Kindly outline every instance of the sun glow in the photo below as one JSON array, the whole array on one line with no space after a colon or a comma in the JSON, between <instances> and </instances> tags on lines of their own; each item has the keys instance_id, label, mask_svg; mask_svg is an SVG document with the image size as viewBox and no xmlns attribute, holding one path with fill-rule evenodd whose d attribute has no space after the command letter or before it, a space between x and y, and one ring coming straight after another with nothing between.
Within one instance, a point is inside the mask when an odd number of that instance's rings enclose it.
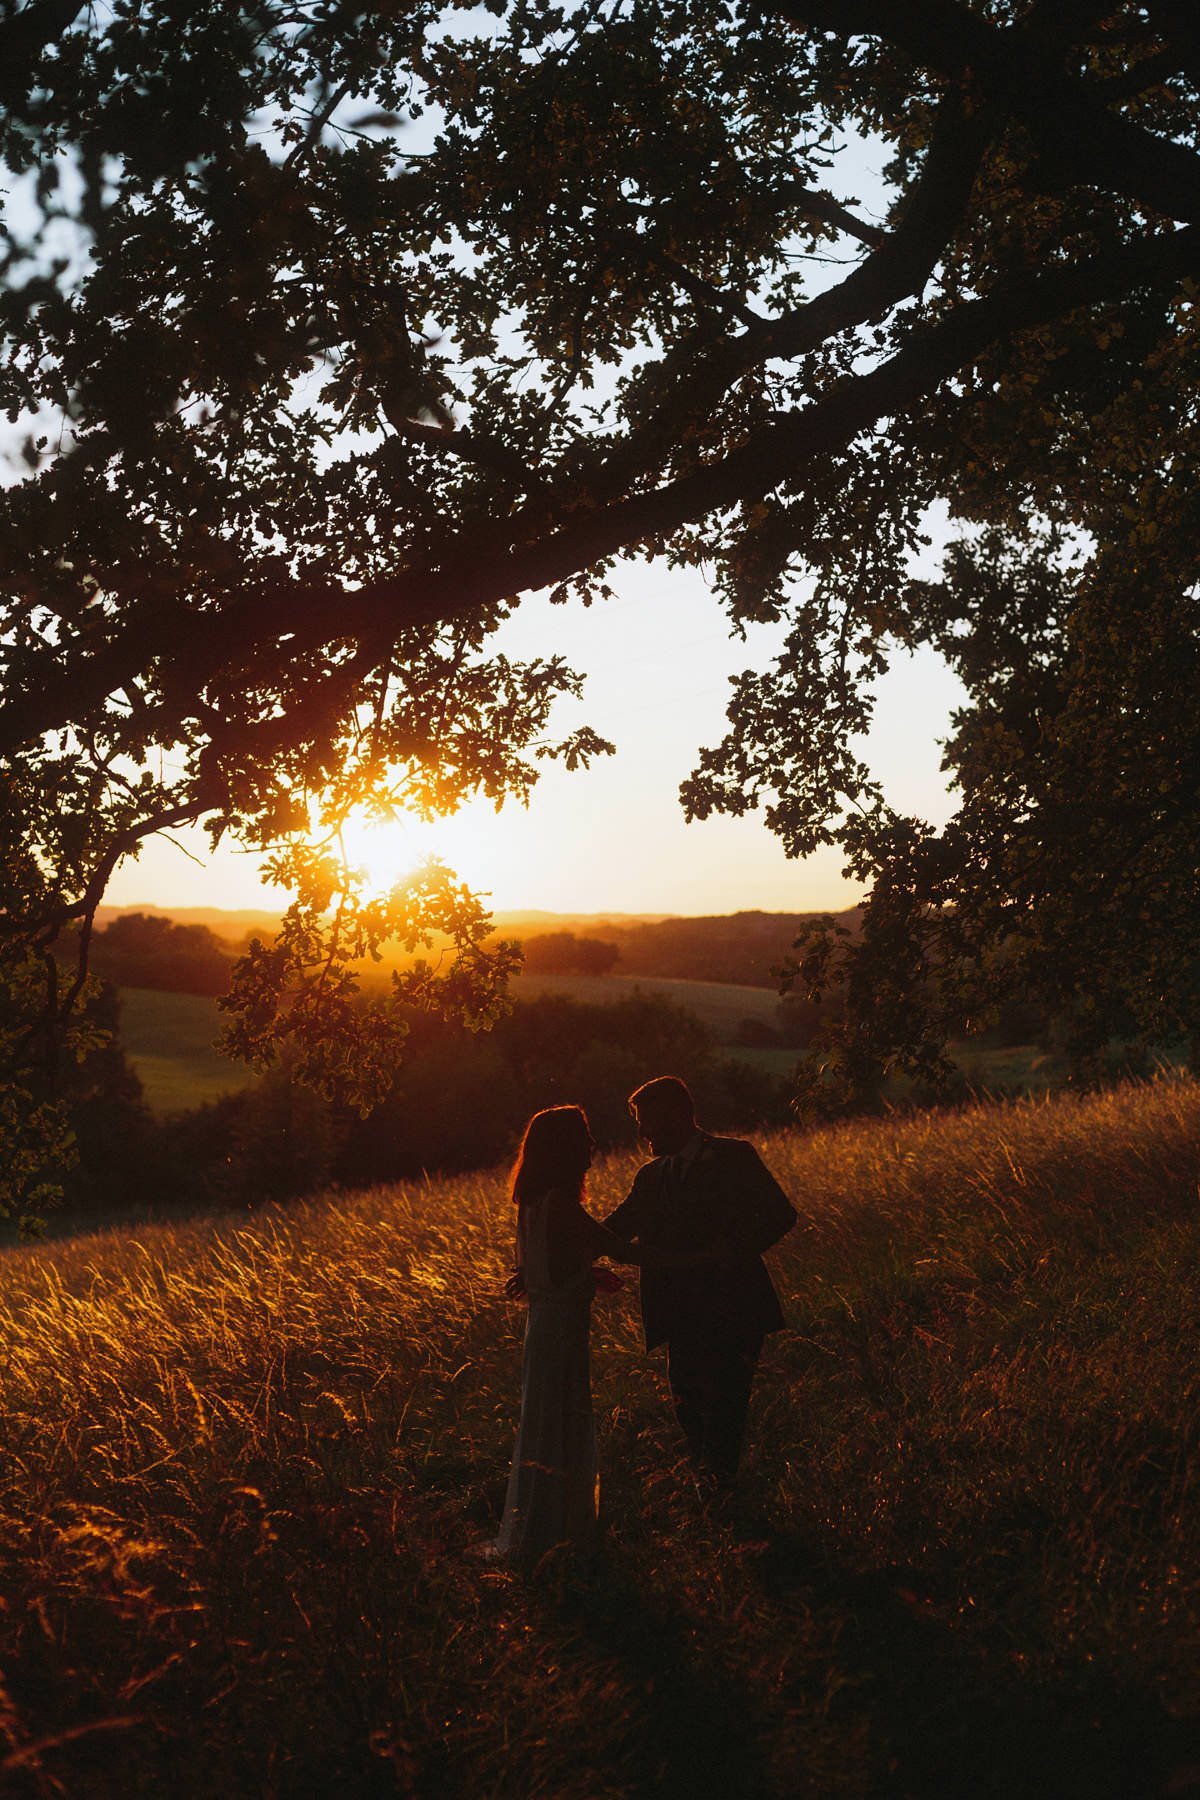
<instances>
[{"instance_id":1,"label":"sun glow","mask_svg":"<svg viewBox=\"0 0 1200 1800\"><path fill-rule=\"evenodd\" d=\"M384 895L433 856L449 866L462 880L478 892L489 894L507 883L512 851L506 853L504 825L490 806L474 802L452 816L424 821L414 814L399 812L388 818L370 818L364 811L352 813L343 827L341 841L348 863L360 872L366 893ZM507 897L498 897L500 904L508 904Z\"/></svg>"},{"instance_id":2,"label":"sun glow","mask_svg":"<svg viewBox=\"0 0 1200 1800\"><path fill-rule=\"evenodd\" d=\"M405 814L382 819L352 814L341 831L341 842L347 861L361 876L367 892L380 894L390 891L432 856L449 862L444 845L446 821L427 821Z\"/></svg>"}]
</instances>

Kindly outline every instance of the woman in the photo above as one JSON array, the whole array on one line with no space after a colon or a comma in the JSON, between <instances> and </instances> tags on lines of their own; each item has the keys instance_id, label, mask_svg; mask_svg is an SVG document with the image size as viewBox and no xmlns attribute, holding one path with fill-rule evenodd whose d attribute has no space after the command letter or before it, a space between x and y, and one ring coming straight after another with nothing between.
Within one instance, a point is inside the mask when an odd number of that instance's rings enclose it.
<instances>
[{"instance_id":1,"label":"woman","mask_svg":"<svg viewBox=\"0 0 1200 1800\"><path fill-rule=\"evenodd\" d=\"M496 1552L530 1569L548 1549L565 1542L585 1547L593 1540L596 1518L596 1463L589 1366L590 1305L597 1281L591 1265L596 1255L634 1263L648 1258L594 1221L583 1207L584 1182L595 1147L584 1111L578 1106L559 1106L536 1113L529 1121L514 1169L511 1193L517 1208L518 1283L529 1299L524 1348L521 1414Z\"/></svg>"}]
</instances>

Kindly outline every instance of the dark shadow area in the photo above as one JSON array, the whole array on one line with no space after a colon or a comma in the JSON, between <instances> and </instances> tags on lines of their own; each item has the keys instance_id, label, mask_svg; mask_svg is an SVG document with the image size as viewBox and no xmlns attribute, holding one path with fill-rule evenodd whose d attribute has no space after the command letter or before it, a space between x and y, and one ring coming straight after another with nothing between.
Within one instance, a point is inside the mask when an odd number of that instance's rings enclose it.
<instances>
[{"instance_id":1,"label":"dark shadow area","mask_svg":"<svg viewBox=\"0 0 1200 1800\"><path fill-rule=\"evenodd\" d=\"M1122 1682L1112 1671L1080 1666L1077 1680L1044 1687L1017 1672L1009 1643L983 1650L948 1625L940 1602L946 1580L910 1567L855 1571L800 1534L774 1531L760 1520L761 1553L753 1558L760 1584L776 1602L794 1593L812 1607L834 1611L850 1621L838 1637L838 1658L851 1681L841 1692L869 1712L876 1755L872 1791L891 1800L920 1796L948 1800L1131 1800L1200 1793L1200 1725L1169 1716L1154 1691Z\"/></svg>"},{"instance_id":2,"label":"dark shadow area","mask_svg":"<svg viewBox=\"0 0 1200 1800\"><path fill-rule=\"evenodd\" d=\"M676 1800L778 1800L761 1750L762 1730L747 1695L715 1668L700 1666L720 1647L716 1638L696 1646L693 1621L658 1595L649 1594L614 1553L602 1553L572 1580L553 1585L547 1580L537 1597L553 1628L568 1630L589 1652L618 1661L628 1681L642 1693L642 1706L629 1722L627 1776L630 1795Z\"/></svg>"},{"instance_id":3,"label":"dark shadow area","mask_svg":"<svg viewBox=\"0 0 1200 1800\"><path fill-rule=\"evenodd\" d=\"M656 1586L651 1589L602 1531L598 1551L585 1557L565 1550L549 1554L531 1576L517 1579L518 1612L534 1625L534 1637L565 1671L577 1661L586 1677L601 1663L615 1664L631 1698L627 1716L621 1720L621 1759L603 1770L605 1780L635 1800L782 1800L767 1767L767 1734L750 1698L735 1678L721 1670L721 1629L709 1632ZM431 1449L414 1468L414 1497L424 1517L444 1510L468 1536L468 1571L476 1568L475 1557L498 1528L503 1497L503 1478L482 1479L478 1458L446 1449ZM422 1778L447 1794L464 1791L454 1746L421 1745ZM643 1499L636 1469L624 1466L605 1479L605 1512L615 1517L638 1516Z\"/></svg>"}]
</instances>

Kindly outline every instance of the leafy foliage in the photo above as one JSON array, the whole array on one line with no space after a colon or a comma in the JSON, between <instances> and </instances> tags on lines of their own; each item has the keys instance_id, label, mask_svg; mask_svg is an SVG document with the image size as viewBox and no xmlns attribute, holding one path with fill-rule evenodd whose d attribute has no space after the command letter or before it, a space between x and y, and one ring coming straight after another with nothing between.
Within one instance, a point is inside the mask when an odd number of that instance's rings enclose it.
<instances>
[{"instance_id":1,"label":"leafy foliage","mask_svg":"<svg viewBox=\"0 0 1200 1800\"><path fill-rule=\"evenodd\" d=\"M446 812L470 794L526 799L546 756L581 765L608 747L591 729L552 737L553 701L580 683L557 655L514 664L491 639L524 592L602 602L618 558L642 554L710 568L738 628L786 618L789 642L777 668L737 676L726 742L706 751L683 796L691 816L760 806L793 853L837 841L875 892L847 967L844 1064L938 1066L940 1013L908 999L935 978L990 991L1003 966L1061 983L1057 945L1104 970L1084 1036L1120 1011L1194 1026L1194 929L1178 882L1196 832L1192 738L1164 741L1149 819L1141 752L1174 655L1194 656L1196 280L1200 273L1200 49L1188 10L1169 0L778 0L764 9L700 0L565 9L530 0L476 10L417 0L354 9L219 0L91 9L40 0L0 20L5 97L0 153L21 195L4 261L2 401L21 436L23 465L2 501L5 778L23 828L5 856L6 917L21 954L93 912L113 867L151 832L195 819L281 856L301 890L278 960L250 958L231 1042L262 1060L290 1038L323 1083L356 1066L364 1099L399 1048L394 1019L354 1005L336 936L423 930L441 904L467 933L446 985L430 973L421 998L485 1018L507 963L488 973L452 883L322 914L305 846L329 845L350 810ZM888 655L935 642L965 676L973 700L949 750L965 813L946 834L892 815L854 748ZM1119 873L1098 907L1084 879L1053 885L1084 844L1060 820L1113 777L1123 795L1090 836ZM864 218L836 181L839 145L864 130L881 142L889 186L885 217ZM932 507L948 511L960 542L940 583L913 580ZM1154 915L1132 964L1129 897L1135 886ZM1089 721L1123 719L1089 762ZM1163 655L1140 657L1148 604ZM323 1017L340 1049L315 1048Z\"/></svg>"},{"instance_id":2,"label":"leafy foliage","mask_svg":"<svg viewBox=\"0 0 1200 1800\"><path fill-rule=\"evenodd\" d=\"M328 1096L340 1095L365 1114L387 1090L415 1008L455 1017L477 1032L493 1024L507 1008L506 980L521 961L518 945L503 940L485 949L492 922L478 900L434 858L382 898L363 897L343 860L295 843L269 865L273 874L294 886L297 896L269 947L255 939L234 968L229 990L217 1003L231 1018L221 1041L226 1049L257 1067L271 1068L285 1048L294 1074ZM396 937L408 953L433 944L435 931L447 935L453 948L444 974L425 956L392 973L390 989L383 997L362 995L361 968L365 960L380 960L382 944Z\"/></svg>"}]
</instances>

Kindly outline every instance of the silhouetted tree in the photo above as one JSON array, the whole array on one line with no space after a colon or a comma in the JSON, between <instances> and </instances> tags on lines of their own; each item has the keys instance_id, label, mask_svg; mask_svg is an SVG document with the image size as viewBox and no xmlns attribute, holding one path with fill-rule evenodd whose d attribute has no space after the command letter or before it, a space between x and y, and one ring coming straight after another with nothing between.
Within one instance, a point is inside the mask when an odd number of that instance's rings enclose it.
<instances>
[{"instance_id":1,"label":"silhouetted tree","mask_svg":"<svg viewBox=\"0 0 1200 1800\"><path fill-rule=\"evenodd\" d=\"M194 820L263 848L297 898L274 944L243 959L232 992L231 1048L265 1066L284 1043L307 1078L367 1103L390 1081L413 1003L489 1024L514 957L484 946L487 917L443 872L378 901L359 896L337 856L337 827L351 805L447 810L472 793L525 798L546 755L581 764L607 747L591 730L548 736L553 700L579 683L557 655L515 664L490 637L524 592L603 601L619 558L646 555L710 569L732 621L788 620L779 663L736 677L726 741L706 751L682 793L690 817L759 807L794 855L836 841L873 895L846 959L814 940L798 959L817 988L837 974L845 999L842 1074L871 1083L891 1060L936 1073L947 1008L991 1003L997 944L1029 988L1069 987L1085 1040L1122 1009L1145 1032L1195 1023L1196 733L1183 696L1196 659L1196 281L1200 273L1200 50L1192 11L1175 0L775 0L753 8L701 0L563 9L495 0L485 23L432 0L352 8L215 0L96 9L38 0L0 18L1 156L22 199L5 253L3 403L24 436L25 475L3 494L2 856L10 1012L3 1119L14 1142L28 1126L23 1070L47 1065L84 980L63 981L46 944L65 919L89 920L113 869L148 833ZM945 833L893 814L856 751L887 656L922 643L943 650L970 692L948 752L964 807ZM352 962L393 933L415 944L447 928L457 953L361 1007ZM880 218L835 192L839 143L871 131L889 184ZM955 541L941 582L913 578L934 507L948 512Z\"/></svg>"}]
</instances>

